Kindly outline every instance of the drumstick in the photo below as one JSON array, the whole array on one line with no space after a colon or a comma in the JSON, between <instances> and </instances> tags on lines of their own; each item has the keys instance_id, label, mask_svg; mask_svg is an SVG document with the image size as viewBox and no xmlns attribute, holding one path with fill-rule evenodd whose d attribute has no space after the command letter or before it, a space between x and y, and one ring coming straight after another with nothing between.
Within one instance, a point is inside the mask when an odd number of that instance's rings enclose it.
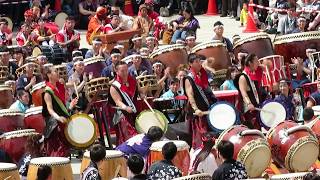
<instances>
[{"instance_id":1,"label":"drumstick","mask_svg":"<svg viewBox=\"0 0 320 180\"><path fill-rule=\"evenodd\" d=\"M274 114L274 112L269 111L259 108L254 108L255 110L265 112L265 113L269 113Z\"/></svg>"},{"instance_id":2,"label":"drumstick","mask_svg":"<svg viewBox=\"0 0 320 180\"><path fill-rule=\"evenodd\" d=\"M160 120L155 112L149 103L146 98L143 98L144 101L148 107L154 115L157 120L161 123L163 121Z\"/></svg>"},{"instance_id":3,"label":"drumstick","mask_svg":"<svg viewBox=\"0 0 320 180\"><path fill-rule=\"evenodd\" d=\"M74 83L74 87L77 98L79 98L79 95L77 89L76 83L74 81L73 85Z\"/></svg>"},{"instance_id":4,"label":"drumstick","mask_svg":"<svg viewBox=\"0 0 320 180\"><path fill-rule=\"evenodd\" d=\"M11 178L13 176L9 176L4 179L5 180L7 180Z\"/></svg>"},{"instance_id":5,"label":"drumstick","mask_svg":"<svg viewBox=\"0 0 320 180\"><path fill-rule=\"evenodd\" d=\"M120 171L121 165L118 165L116 170L115 173L114 177L115 179L118 175Z\"/></svg>"},{"instance_id":6,"label":"drumstick","mask_svg":"<svg viewBox=\"0 0 320 180\"><path fill-rule=\"evenodd\" d=\"M202 111L203 115L207 115L211 112L209 111L203 111L203 113ZM196 113L193 113L193 115L196 115Z\"/></svg>"}]
</instances>

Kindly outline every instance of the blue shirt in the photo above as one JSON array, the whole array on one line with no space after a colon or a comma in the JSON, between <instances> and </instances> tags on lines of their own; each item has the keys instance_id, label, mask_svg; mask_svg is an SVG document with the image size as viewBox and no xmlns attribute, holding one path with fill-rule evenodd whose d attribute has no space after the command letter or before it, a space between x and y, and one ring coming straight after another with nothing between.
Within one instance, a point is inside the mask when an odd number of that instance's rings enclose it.
<instances>
[{"instance_id":1,"label":"blue shirt","mask_svg":"<svg viewBox=\"0 0 320 180\"><path fill-rule=\"evenodd\" d=\"M309 98L311 98L314 102L315 107L316 105L320 105L320 92L318 91L313 93L312 93Z\"/></svg>"},{"instance_id":2,"label":"blue shirt","mask_svg":"<svg viewBox=\"0 0 320 180\"><path fill-rule=\"evenodd\" d=\"M9 109L21 111L21 112L25 113L26 111L29 107L28 106L23 104L20 100L16 100L10 107Z\"/></svg>"},{"instance_id":3,"label":"blue shirt","mask_svg":"<svg viewBox=\"0 0 320 180\"><path fill-rule=\"evenodd\" d=\"M232 79L228 80L225 80L223 84L220 86L220 90L224 90L224 86L228 87L227 88L227 90L237 90L237 89L234 85L234 83Z\"/></svg>"},{"instance_id":4,"label":"blue shirt","mask_svg":"<svg viewBox=\"0 0 320 180\"><path fill-rule=\"evenodd\" d=\"M139 134L129 139L125 142L116 147L116 150L118 150L122 152L126 155L128 156L131 154L138 154L144 157L148 157L146 156L148 155L150 150L149 149L153 143L150 138L149 138L144 134Z\"/></svg>"},{"instance_id":5,"label":"blue shirt","mask_svg":"<svg viewBox=\"0 0 320 180\"><path fill-rule=\"evenodd\" d=\"M102 70L101 75L103 77L108 77L110 80L114 78L116 74L113 69L113 68L112 64L111 64L107 66Z\"/></svg>"}]
</instances>

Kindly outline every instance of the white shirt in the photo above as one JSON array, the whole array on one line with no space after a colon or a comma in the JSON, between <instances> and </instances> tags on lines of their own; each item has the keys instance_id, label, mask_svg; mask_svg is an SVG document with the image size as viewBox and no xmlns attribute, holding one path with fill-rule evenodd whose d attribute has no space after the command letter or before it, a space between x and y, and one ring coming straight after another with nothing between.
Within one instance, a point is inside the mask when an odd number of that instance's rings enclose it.
<instances>
[{"instance_id":1,"label":"white shirt","mask_svg":"<svg viewBox=\"0 0 320 180\"><path fill-rule=\"evenodd\" d=\"M218 168L218 166L215 159L214 155L211 152L206 158L206 159L200 162L197 169L196 170L202 173L207 173L211 175L212 175L214 171ZM192 170L192 166L194 162L196 157L199 153L201 150L202 149L198 149L192 153L190 153L190 159L189 174Z\"/></svg>"}]
</instances>

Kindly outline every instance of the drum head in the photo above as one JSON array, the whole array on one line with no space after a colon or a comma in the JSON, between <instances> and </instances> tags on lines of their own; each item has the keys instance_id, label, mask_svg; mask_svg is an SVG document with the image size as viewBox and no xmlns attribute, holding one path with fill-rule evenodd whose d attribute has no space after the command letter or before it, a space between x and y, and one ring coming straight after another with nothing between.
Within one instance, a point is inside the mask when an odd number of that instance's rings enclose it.
<instances>
[{"instance_id":1,"label":"drum head","mask_svg":"<svg viewBox=\"0 0 320 180\"><path fill-rule=\"evenodd\" d=\"M263 107L261 112L260 110L260 118L262 123L266 128L270 128L275 126L286 119L286 111L282 104L281 104L277 102L268 102L270 103L266 103Z\"/></svg>"},{"instance_id":2,"label":"drum head","mask_svg":"<svg viewBox=\"0 0 320 180\"><path fill-rule=\"evenodd\" d=\"M12 32L13 27L13 23L11 19L8 17L1 17L1 19L5 19L8 23L8 27Z\"/></svg>"},{"instance_id":3,"label":"drum head","mask_svg":"<svg viewBox=\"0 0 320 180\"><path fill-rule=\"evenodd\" d=\"M40 158L35 158L31 159L30 164L33 165L39 166L44 165L54 166L57 165L62 165L69 164L70 162L69 158L59 157L38 157Z\"/></svg>"},{"instance_id":4,"label":"drum head","mask_svg":"<svg viewBox=\"0 0 320 180\"><path fill-rule=\"evenodd\" d=\"M226 102L218 102L211 106L211 108L208 117L208 122L211 129L215 131L217 130L222 131L236 124L236 123L239 118L238 119L238 114L235 109L234 106Z\"/></svg>"},{"instance_id":5,"label":"drum head","mask_svg":"<svg viewBox=\"0 0 320 180\"><path fill-rule=\"evenodd\" d=\"M96 137L96 127L95 122L91 117L86 114L77 114L72 116L65 129L65 134L67 139L70 144L77 148L85 148L89 146L95 141Z\"/></svg>"},{"instance_id":6,"label":"drum head","mask_svg":"<svg viewBox=\"0 0 320 180\"><path fill-rule=\"evenodd\" d=\"M41 54L42 54L42 49L41 51L40 47L35 47L32 52L32 56L35 57L36 57Z\"/></svg>"},{"instance_id":7,"label":"drum head","mask_svg":"<svg viewBox=\"0 0 320 180\"><path fill-rule=\"evenodd\" d=\"M65 20L68 16L66 13L62 12L61 12L57 14L55 18L54 22L58 25L59 29L63 29L62 28L64 24Z\"/></svg>"},{"instance_id":8,"label":"drum head","mask_svg":"<svg viewBox=\"0 0 320 180\"><path fill-rule=\"evenodd\" d=\"M5 171L16 170L17 168L16 164L10 163L0 163L0 171Z\"/></svg>"},{"instance_id":9,"label":"drum head","mask_svg":"<svg viewBox=\"0 0 320 180\"><path fill-rule=\"evenodd\" d=\"M314 111L314 115L320 115L320 106L313 106L312 108Z\"/></svg>"},{"instance_id":10,"label":"drum head","mask_svg":"<svg viewBox=\"0 0 320 180\"><path fill-rule=\"evenodd\" d=\"M159 127L165 132L167 131L168 123L168 121L164 114L159 111L154 109L154 113L150 110L146 110L140 113L137 118L135 124L136 128L139 133L147 133L150 127L154 126L158 126Z\"/></svg>"}]
</instances>

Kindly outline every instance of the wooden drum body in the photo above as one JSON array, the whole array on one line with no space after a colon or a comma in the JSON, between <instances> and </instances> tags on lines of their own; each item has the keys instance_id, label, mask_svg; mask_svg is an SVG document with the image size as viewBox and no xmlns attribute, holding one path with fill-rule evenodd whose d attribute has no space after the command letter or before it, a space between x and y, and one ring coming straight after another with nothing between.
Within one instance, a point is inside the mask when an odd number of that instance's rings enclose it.
<instances>
[{"instance_id":1,"label":"wooden drum body","mask_svg":"<svg viewBox=\"0 0 320 180\"><path fill-rule=\"evenodd\" d=\"M52 170L52 172L51 179L54 180L73 180L71 164L70 165L70 161L68 158L58 157L39 157L41 158L37 158L31 159L28 171L27 180L33 180L37 179L37 172L39 167L45 165L50 166Z\"/></svg>"},{"instance_id":2,"label":"wooden drum body","mask_svg":"<svg viewBox=\"0 0 320 180\"><path fill-rule=\"evenodd\" d=\"M234 159L238 160L244 164L249 177L260 177L264 170L269 166L271 159L271 151L269 146L266 140L264 135L258 130L250 130L245 126L241 125L237 125L229 128L222 132L219 137L216 144L218 145L222 140L226 140L231 141L234 145Z\"/></svg>"},{"instance_id":3,"label":"wooden drum body","mask_svg":"<svg viewBox=\"0 0 320 180\"><path fill-rule=\"evenodd\" d=\"M208 66L216 70L227 69L231 64L230 57L226 48L226 45L220 41L210 41L212 42L208 42L199 44L192 48L192 49L191 53L195 53L199 55L203 55L208 58L211 57L215 58L214 59L214 61L209 63L208 61Z\"/></svg>"},{"instance_id":4,"label":"wooden drum body","mask_svg":"<svg viewBox=\"0 0 320 180\"><path fill-rule=\"evenodd\" d=\"M57 65L53 66L57 69L58 74L59 72L59 77L64 79L67 83L68 79L68 77L66 64L62 63L61 65Z\"/></svg>"},{"instance_id":5,"label":"wooden drum body","mask_svg":"<svg viewBox=\"0 0 320 180\"><path fill-rule=\"evenodd\" d=\"M265 33L259 33L259 34L243 38L237 41L236 42L234 46L234 54L237 59L238 52L245 51L250 53L254 53L258 58L262 58L266 56L274 55L274 52L272 43L270 37Z\"/></svg>"},{"instance_id":6,"label":"wooden drum body","mask_svg":"<svg viewBox=\"0 0 320 180\"><path fill-rule=\"evenodd\" d=\"M88 73L86 74L93 73L93 78L97 78L101 76L102 69L103 70L106 66L105 59L102 57L91 57L93 58L89 58L84 60L85 66L84 72Z\"/></svg>"},{"instance_id":7,"label":"wooden drum body","mask_svg":"<svg viewBox=\"0 0 320 180\"><path fill-rule=\"evenodd\" d=\"M102 179L103 180L109 180L115 177L115 172L118 167L119 166L120 166L120 170L119 173L121 176L122 177L127 177L127 169L126 160L124 157L122 152L121 151L113 150L106 150L106 157L98 168L99 168L99 173ZM89 165L90 163L90 152L88 151L84 153L83 159L81 164L81 168L80 172L82 173Z\"/></svg>"},{"instance_id":8,"label":"wooden drum body","mask_svg":"<svg viewBox=\"0 0 320 180\"><path fill-rule=\"evenodd\" d=\"M270 146L272 150L272 154L273 160L284 167L291 172L300 172L307 171L318 158L319 150L318 140L316 138L309 127L298 124L292 121L285 121L280 123L276 126L270 129L267 135L267 139Z\"/></svg>"},{"instance_id":9,"label":"wooden drum body","mask_svg":"<svg viewBox=\"0 0 320 180\"><path fill-rule=\"evenodd\" d=\"M0 163L0 179L4 180L6 179L19 180L20 178L20 177L16 164L10 163Z\"/></svg>"},{"instance_id":10,"label":"wooden drum body","mask_svg":"<svg viewBox=\"0 0 320 180\"><path fill-rule=\"evenodd\" d=\"M35 106L42 106L42 94L44 91L46 85L45 82L41 82L33 86L31 90L32 100L32 104Z\"/></svg>"},{"instance_id":11,"label":"wooden drum body","mask_svg":"<svg viewBox=\"0 0 320 180\"><path fill-rule=\"evenodd\" d=\"M110 93L109 92L109 86L110 88L109 82L109 78L103 77L98 77L100 78L95 78L90 80L86 85L86 95L89 100L90 100L95 96L98 91L102 91L106 94Z\"/></svg>"},{"instance_id":12,"label":"wooden drum body","mask_svg":"<svg viewBox=\"0 0 320 180\"><path fill-rule=\"evenodd\" d=\"M25 127L24 124L24 115L22 112L14 110L7 109L3 109L1 110L0 111L0 131L6 132L13 131L18 129L22 129Z\"/></svg>"},{"instance_id":13,"label":"wooden drum body","mask_svg":"<svg viewBox=\"0 0 320 180\"><path fill-rule=\"evenodd\" d=\"M25 128L31 128L37 130L35 131L42 134L44 130L46 123L45 125L45 120L43 116L42 115L42 111L43 107L41 106L37 106L39 107L33 107L29 109L26 111L24 120Z\"/></svg>"},{"instance_id":14,"label":"wooden drum body","mask_svg":"<svg viewBox=\"0 0 320 180\"><path fill-rule=\"evenodd\" d=\"M6 109L10 107L13 103L14 99L14 94L13 96L12 88L6 85L0 85L0 98L1 96L0 103L0 109Z\"/></svg>"},{"instance_id":15,"label":"wooden drum body","mask_svg":"<svg viewBox=\"0 0 320 180\"><path fill-rule=\"evenodd\" d=\"M0 138L0 148L6 151L12 159L16 162L18 162L25 152L25 145L29 136L36 133L34 129L24 129L26 130L21 130L8 132L1 135Z\"/></svg>"},{"instance_id":16,"label":"wooden drum body","mask_svg":"<svg viewBox=\"0 0 320 180\"><path fill-rule=\"evenodd\" d=\"M0 66L0 83L4 83L7 79L9 74L9 68L6 66Z\"/></svg>"},{"instance_id":17,"label":"wooden drum body","mask_svg":"<svg viewBox=\"0 0 320 180\"><path fill-rule=\"evenodd\" d=\"M142 90L144 90L148 92L150 92L154 90L158 90L159 86L158 88L158 81L155 75L145 75L143 76L137 76L136 79L138 84L138 88Z\"/></svg>"},{"instance_id":18,"label":"wooden drum body","mask_svg":"<svg viewBox=\"0 0 320 180\"><path fill-rule=\"evenodd\" d=\"M302 59L306 59L306 49L310 48L319 50L320 48L320 32L318 31L314 31L310 32L296 33L292 34L284 35L276 37L274 41L274 45L275 53L284 56L285 62L286 63L290 63L291 65L291 58L296 57L301 57Z\"/></svg>"},{"instance_id":19,"label":"wooden drum body","mask_svg":"<svg viewBox=\"0 0 320 180\"><path fill-rule=\"evenodd\" d=\"M150 55L151 61L153 62L157 60L159 60L167 67L171 67L170 72L172 76L175 76L177 72L177 67L181 64L187 64L188 62L188 55L185 46L180 44L176 44L174 45L170 45L160 46L160 48L156 50L153 51Z\"/></svg>"},{"instance_id":20,"label":"wooden drum body","mask_svg":"<svg viewBox=\"0 0 320 180\"><path fill-rule=\"evenodd\" d=\"M164 159L162 153L162 148L165 144L169 142L173 142L177 147L177 153L173 160L173 164L177 167L182 171L183 175L187 175L190 162L189 147L189 146L185 141L175 140L173 141L161 141L155 142L151 145L150 149L150 153L148 159L148 167L149 167L155 162Z\"/></svg>"},{"instance_id":21,"label":"wooden drum body","mask_svg":"<svg viewBox=\"0 0 320 180\"><path fill-rule=\"evenodd\" d=\"M319 119L315 119L317 120L314 120L308 124L307 123L308 128L309 126L313 132L316 136L318 140L319 144L320 142L320 121ZM320 158L320 154L319 152L319 156Z\"/></svg>"}]
</instances>

